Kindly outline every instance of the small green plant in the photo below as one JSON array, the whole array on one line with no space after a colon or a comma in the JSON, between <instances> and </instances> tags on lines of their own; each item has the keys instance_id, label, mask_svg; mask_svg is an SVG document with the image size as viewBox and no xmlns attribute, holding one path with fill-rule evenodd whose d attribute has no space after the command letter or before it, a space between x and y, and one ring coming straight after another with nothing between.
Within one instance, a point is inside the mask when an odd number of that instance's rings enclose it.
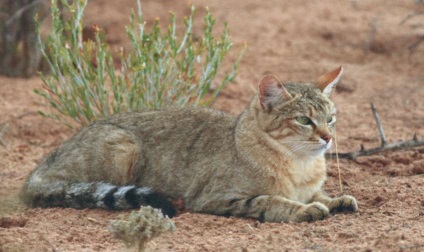
<instances>
[{"instance_id":1,"label":"small green plant","mask_svg":"<svg viewBox=\"0 0 424 252\"><path fill-rule=\"evenodd\" d=\"M146 248L149 241L167 232L173 232L176 228L174 223L167 217L163 216L161 210L147 206L142 208L138 211L133 211L127 220L112 220L109 229L113 236L123 241L129 247L133 248L137 251L144 251Z\"/></svg>"},{"instance_id":2,"label":"small green plant","mask_svg":"<svg viewBox=\"0 0 424 252\"><path fill-rule=\"evenodd\" d=\"M183 36L179 37L177 34L175 14L171 14L170 23L166 31L162 30L157 20L148 31L142 17L140 0L138 0L138 15L132 12L130 25L126 29L133 48L133 52L127 53L122 49L118 50L121 65L116 68L110 48L106 43L106 34L95 24L95 40L83 41L83 13L88 0L76 0L70 5L67 0L62 0L63 5L69 16L67 20L63 20L57 0L52 0L51 14L52 22L49 36L43 41L39 35L42 53L49 65L50 74L41 76L44 84L43 89L34 91L45 98L56 111L56 113L46 113L39 111L42 115L56 119L71 127L83 126L94 120L114 113L147 109L154 109L165 106L183 106L189 104L204 106L210 105L222 89L236 77L236 71L244 51L244 46L237 59L221 81L214 81L223 60L232 46L227 25L218 40L214 35L213 29L215 21L210 12L206 8L205 25L202 38L194 38L192 31L193 23L194 6L191 7L191 15L184 20L185 28Z\"/></svg>"}]
</instances>

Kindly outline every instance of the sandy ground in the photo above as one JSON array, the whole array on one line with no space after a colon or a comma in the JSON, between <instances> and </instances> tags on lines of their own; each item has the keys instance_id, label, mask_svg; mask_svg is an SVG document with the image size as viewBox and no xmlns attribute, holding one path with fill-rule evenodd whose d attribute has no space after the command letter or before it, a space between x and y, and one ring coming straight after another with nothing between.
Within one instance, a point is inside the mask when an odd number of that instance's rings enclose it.
<instances>
[{"instance_id":1,"label":"sandy ground","mask_svg":"<svg viewBox=\"0 0 424 252\"><path fill-rule=\"evenodd\" d=\"M217 27L222 28L224 20L229 23L235 48L240 48L246 41L248 49L240 66L239 75L235 83L225 89L214 106L234 114L241 112L255 90L260 77L265 73L272 72L284 80L311 80L341 64L345 65L345 74L334 98L338 108L338 125L337 132L339 151L357 150L362 143L367 148L379 145L378 133L369 105L372 101L379 111L388 141L410 139L415 132L420 140L424 137L424 43L411 52L409 48L424 32L424 15L414 17L400 24L409 14L424 10L424 6L417 4L413 0L393 1L253 1L220 0L207 2L217 21ZM184 213L174 219L177 231L154 240L149 249L156 251L424 251L424 148L411 150L385 153L351 161L341 160L340 165L344 193L352 194L358 199L360 210L353 214L338 214L314 223L262 224L250 219L228 218L202 214ZM0 125L5 123L9 126L2 137L7 146L0 146L0 251L122 251L125 247L121 242L111 237L107 229L109 221L126 213L95 210L54 209L26 209L16 198L26 177L46 154L76 132L38 115L35 111L47 109L45 102L32 92L34 88L41 88L41 79L12 79L0 76ZM123 26L127 24L130 11L135 5L133 0L112 1L92 1L87 11L87 26L95 23L106 29L112 46L128 45ZM151 23L157 16L166 24L169 9L175 10L178 15L188 15L189 3L185 1L161 1L145 0L143 6L146 20ZM340 195L336 161L328 160L328 180L325 187L331 196ZM206 1L193 1L199 8L195 19L200 23ZM201 26L195 28L195 33L201 33ZM229 57L234 61L235 54Z\"/></svg>"}]
</instances>

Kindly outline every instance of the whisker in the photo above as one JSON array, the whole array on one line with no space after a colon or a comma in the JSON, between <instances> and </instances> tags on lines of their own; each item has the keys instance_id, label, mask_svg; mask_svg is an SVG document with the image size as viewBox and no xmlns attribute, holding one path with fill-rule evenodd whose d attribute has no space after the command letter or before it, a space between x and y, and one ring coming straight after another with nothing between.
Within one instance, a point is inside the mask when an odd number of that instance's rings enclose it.
<instances>
[{"instance_id":1,"label":"whisker","mask_svg":"<svg viewBox=\"0 0 424 252\"><path fill-rule=\"evenodd\" d=\"M298 147L300 145L305 145L303 146L310 145L315 145L319 146L322 145L322 144L316 141L296 141L290 142L292 141L288 141L286 142L280 142L281 144L288 143L297 143L297 145L295 145L291 148L294 149L296 147Z\"/></svg>"},{"instance_id":2,"label":"whisker","mask_svg":"<svg viewBox=\"0 0 424 252\"><path fill-rule=\"evenodd\" d=\"M288 150L288 151L284 153L284 157L289 157L293 151L293 149L295 149L302 145L303 144L300 144L296 145L293 147L289 149Z\"/></svg>"},{"instance_id":3,"label":"whisker","mask_svg":"<svg viewBox=\"0 0 424 252\"><path fill-rule=\"evenodd\" d=\"M293 156L293 155L295 152L300 150L304 148L307 145L300 143L302 144L296 145L284 156L288 158L292 156Z\"/></svg>"},{"instance_id":4,"label":"whisker","mask_svg":"<svg viewBox=\"0 0 424 252\"><path fill-rule=\"evenodd\" d=\"M278 141L281 143L318 143L318 141L304 140L292 140L288 141Z\"/></svg>"}]
</instances>

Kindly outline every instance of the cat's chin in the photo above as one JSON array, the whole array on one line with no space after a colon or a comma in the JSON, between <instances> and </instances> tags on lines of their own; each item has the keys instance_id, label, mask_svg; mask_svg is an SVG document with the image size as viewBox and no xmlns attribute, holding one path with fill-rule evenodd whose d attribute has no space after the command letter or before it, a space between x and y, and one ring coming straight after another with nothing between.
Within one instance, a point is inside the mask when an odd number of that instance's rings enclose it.
<instances>
[{"instance_id":1,"label":"cat's chin","mask_svg":"<svg viewBox=\"0 0 424 252\"><path fill-rule=\"evenodd\" d=\"M317 156L321 156L325 154L324 153L328 150L325 146L325 148L321 148L316 150L311 153L311 155Z\"/></svg>"},{"instance_id":2,"label":"cat's chin","mask_svg":"<svg viewBox=\"0 0 424 252\"><path fill-rule=\"evenodd\" d=\"M305 151L304 153L301 153L301 156L314 157L318 157L324 155L324 154L326 150L325 148L320 148L318 149Z\"/></svg>"},{"instance_id":3,"label":"cat's chin","mask_svg":"<svg viewBox=\"0 0 424 252\"><path fill-rule=\"evenodd\" d=\"M323 156L326 151L330 149L332 145L330 141L329 143L320 145L317 147L309 149L306 149L300 152L299 151L299 156L316 157Z\"/></svg>"}]
</instances>

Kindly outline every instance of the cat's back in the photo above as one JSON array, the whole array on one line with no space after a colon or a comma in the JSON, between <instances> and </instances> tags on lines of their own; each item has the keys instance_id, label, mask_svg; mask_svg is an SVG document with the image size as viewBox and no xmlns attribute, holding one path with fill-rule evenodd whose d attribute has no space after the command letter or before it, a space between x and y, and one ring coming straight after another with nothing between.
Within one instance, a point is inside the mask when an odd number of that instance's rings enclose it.
<instances>
[{"instance_id":1,"label":"cat's back","mask_svg":"<svg viewBox=\"0 0 424 252\"><path fill-rule=\"evenodd\" d=\"M136 112L130 112L118 114L112 116L98 121L93 124L94 127L101 125L113 125L117 127L142 134L143 132L148 133L159 132L164 133L164 130L183 132L186 131L190 131L195 128L206 126L209 128L225 128L234 125L236 119L232 116L226 113L209 108L205 108L189 106L190 107L172 107L155 110L148 110Z\"/></svg>"},{"instance_id":2,"label":"cat's back","mask_svg":"<svg viewBox=\"0 0 424 252\"><path fill-rule=\"evenodd\" d=\"M100 128L107 127L113 127L134 134L139 138L142 138L145 142L152 141L158 144L166 142L185 139L191 136L197 132L201 132L204 137L208 134L215 134L220 131L223 134L235 127L236 118L224 112L208 108L194 107L170 107L157 110L148 110L144 111L123 113L114 115L108 118L102 119L89 126L89 131L95 131Z\"/></svg>"},{"instance_id":3,"label":"cat's back","mask_svg":"<svg viewBox=\"0 0 424 252\"><path fill-rule=\"evenodd\" d=\"M125 184L130 182L134 179L139 179L140 175L134 174L139 172L154 173L162 169L162 174L175 167L181 169L192 170L191 165L200 160L213 156L222 151L232 149L233 143L233 132L236 122L236 118L222 112L211 109L194 107L178 108L174 107L161 109L117 114L101 119L82 129L73 137L49 155L37 169L45 175L42 176L63 177L69 180L90 181L97 181L102 180L119 184ZM147 176L163 177L156 174L143 174Z\"/></svg>"}]
</instances>

